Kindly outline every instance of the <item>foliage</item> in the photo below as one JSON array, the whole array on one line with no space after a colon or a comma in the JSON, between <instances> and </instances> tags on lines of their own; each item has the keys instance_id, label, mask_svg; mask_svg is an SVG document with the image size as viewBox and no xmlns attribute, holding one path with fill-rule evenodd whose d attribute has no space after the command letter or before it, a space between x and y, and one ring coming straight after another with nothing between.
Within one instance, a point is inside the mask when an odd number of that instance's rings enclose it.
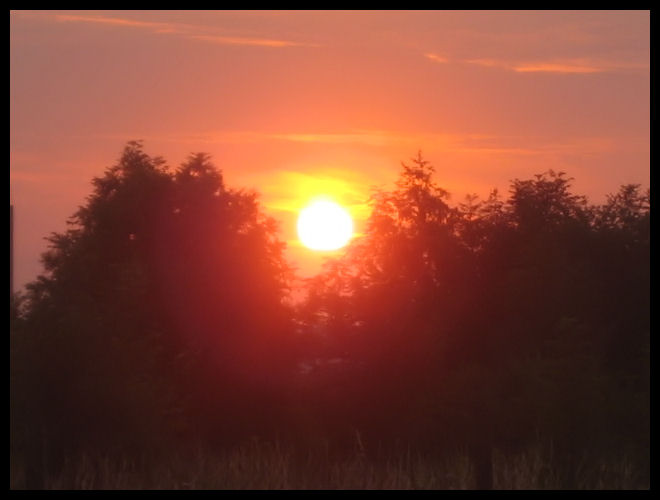
<instances>
[{"instance_id":1,"label":"foliage","mask_svg":"<svg viewBox=\"0 0 660 500\"><path fill-rule=\"evenodd\" d=\"M174 171L160 158L147 156L139 142L128 143L118 163L93 180L93 192L70 220L67 232L50 235L50 250L43 256L44 274L29 286L26 296L13 296L10 311L10 427L12 467L20 462L27 487L44 486L47 475L56 476L64 458L96 453L134 457L144 454L176 456L201 441L215 453L255 436L281 439L297 453L325 453L326 458L356 452L361 459L379 461L414 451L435 460L452 453L468 455L479 488L500 484L530 485L500 457L528 456L529 443L550 442L549 463L536 467L557 472L545 487L583 488L587 467L623 454L633 457L642 483L649 480L650 391L650 192L627 184L598 207L572 191L571 178L554 170L511 183L507 200L494 190L485 201L472 194L452 207L448 192L434 182L435 168L420 154L403 166L393 191L375 190L366 232L308 282L307 299L291 308L284 301L291 278L275 222L262 214L255 193L228 188L207 154L195 154ZM288 474L308 468L291 465L276 453L274 470ZM416 487L414 473L397 483L375 482L382 487ZM450 485L435 478L422 485Z\"/></svg>"},{"instance_id":2,"label":"foliage","mask_svg":"<svg viewBox=\"0 0 660 500\"><path fill-rule=\"evenodd\" d=\"M288 276L274 222L260 213L255 194L226 188L221 174L204 154L193 155L173 173L162 159L149 157L138 142L128 143L118 163L93 180L94 191L70 220L67 232L49 237L50 248L43 258L45 273L28 286L28 308L19 330L12 335L12 407L13 445L15 452L38 456L36 468L76 450L159 447L178 436L197 434L219 442L258 430L266 433L275 416L278 392L291 368L286 347L290 319L282 303Z\"/></svg>"},{"instance_id":3,"label":"foliage","mask_svg":"<svg viewBox=\"0 0 660 500\"><path fill-rule=\"evenodd\" d=\"M394 191L376 193L365 237L356 240L343 258L328 264L325 273L312 280L305 309L308 319L322 315L324 324L342 324L342 334L333 335L327 358L341 355L352 380L342 397L350 401L351 415L345 415L346 429L361 428L374 444L399 440L421 447L461 446L519 448L539 433L553 438L562 461L586 448L603 452L630 446L643 455L648 454L649 410L649 230L650 194L640 192L639 186L624 186L601 207L589 205L585 197L571 193L571 179L550 170L529 180L513 180L508 201L503 201L495 190L485 202L472 195L453 209L447 204L448 193L433 182L434 169L419 153L411 166L404 164Z\"/></svg>"}]
</instances>

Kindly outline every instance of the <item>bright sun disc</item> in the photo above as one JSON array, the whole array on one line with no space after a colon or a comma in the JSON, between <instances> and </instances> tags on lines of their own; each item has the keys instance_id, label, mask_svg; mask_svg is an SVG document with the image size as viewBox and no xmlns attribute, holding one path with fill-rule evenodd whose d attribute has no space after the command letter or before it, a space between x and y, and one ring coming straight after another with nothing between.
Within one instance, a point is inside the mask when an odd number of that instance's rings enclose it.
<instances>
[{"instance_id":1,"label":"bright sun disc","mask_svg":"<svg viewBox=\"0 0 660 500\"><path fill-rule=\"evenodd\" d=\"M297 225L299 239L307 247L314 250L336 250L347 244L353 234L353 222L347 211L334 202L322 200L314 202L306 207L300 212Z\"/></svg>"}]
</instances>

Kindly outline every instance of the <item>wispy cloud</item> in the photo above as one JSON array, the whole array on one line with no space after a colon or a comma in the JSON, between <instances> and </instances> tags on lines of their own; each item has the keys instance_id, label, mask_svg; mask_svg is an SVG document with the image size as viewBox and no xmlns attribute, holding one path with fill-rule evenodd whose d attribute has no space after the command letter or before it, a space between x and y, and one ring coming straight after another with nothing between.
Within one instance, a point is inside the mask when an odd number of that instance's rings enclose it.
<instances>
[{"instance_id":1,"label":"wispy cloud","mask_svg":"<svg viewBox=\"0 0 660 500\"><path fill-rule=\"evenodd\" d=\"M579 74L598 73L607 71L607 69L593 65L589 65L570 63L537 62L535 63L523 63L515 66L513 70L520 73L538 72L555 73L575 73Z\"/></svg>"},{"instance_id":2,"label":"wispy cloud","mask_svg":"<svg viewBox=\"0 0 660 500\"><path fill-rule=\"evenodd\" d=\"M438 55L434 53L427 53L423 55L432 61L433 61L437 63L448 63L449 59L445 57Z\"/></svg>"},{"instance_id":3,"label":"wispy cloud","mask_svg":"<svg viewBox=\"0 0 660 500\"><path fill-rule=\"evenodd\" d=\"M375 146L381 146L394 140L401 140L402 136L388 132L370 131L358 131L360 132L342 133L297 133L275 134L268 134L267 137L273 139L297 142L332 144L361 144Z\"/></svg>"},{"instance_id":4,"label":"wispy cloud","mask_svg":"<svg viewBox=\"0 0 660 500\"><path fill-rule=\"evenodd\" d=\"M258 38L242 37L235 37L212 35L193 35L188 38L214 43L228 45L245 45L252 46L273 47L277 48L281 47L308 46L306 47L315 46L315 44L303 43L284 40Z\"/></svg>"},{"instance_id":5,"label":"wispy cloud","mask_svg":"<svg viewBox=\"0 0 660 500\"><path fill-rule=\"evenodd\" d=\"M101 16L69 15L63 14L58 14L54 16L56 21L63 22L77 22L103 24L110 25L128 27L147 28L156 30L159 29L170 29L174 25L167 23L159 23L155 22L141 21L130 19Z\"/></svg>"},{"instance_id":6,"label":"wispy cloud","mask_svg":"<svg viewBox=\"0 0 660 500\"><path fill-rule=\"evenodd\" d=\"M527 61L514 61L495 59L470 59L462 61L468 64L477 65L487 67L500 68L520 73L552 73L575 74L584 74L649 69L649 63L633 62L625 62L601 60L582 58L577 59L549 60Z\"/></svg>"},{"instance_id":7,"label":"wispy cloud","mask_svg":"<svg viewBox=\"0 0 660 500\"><path fill-rule=\"evenodd\" d=\"M510 64L500 60L481 58L476 59L469 59L462 61L468 64L477 65L487 67L500 67L510 69Z\"/></svg>"},{"instance_id":8,"label":"wispy cloud","mask_svg":"<svg viewBox=\"0 0 660 500\"><path fill-rule=\"evenodd\" d=\"M210 32L208 27L179 23L169 23L145 21L125 18L105 16L95 16L71 14L55 14L54 19L58 22L72 22L96 24L101 24L111 26L142 29L158 34L177 35L188 39L215 44L275 48L298 47L316 47L316 44L289 40L248 36L231 36L220 33L214 30Z\"/></svg>"},{"instance_id":9,"label":"wispy cloud","mask_svg":"<svg viewBox=\"0 0 660 500\"><path fill-rule=\"evenodd\" d=\"M373 146L383 146L394 143L414 143L419 140L419 136L389 131L371 130L364 130L330 133L288 132L281 133L262 131L220 131L183 132L176 134L160 134L156 135L136 133L130 134L101 134L105 138L123 140L127 137L138 137L144 140L192 144L253 144L265 141L282 141L304 143L333 144L355 144Z\"/></svg>"},{"instance_id":10,"label":"wispy cloud","mask_svg":"<svg viewBox=\"0 0 660 500\"><path fill-rule=\"evenodd\" d=\"M588 154L600 154L613 150L614 144L610 138L584 137L562 142L548 141L540 137L516 136L506 136L472 133L439 133L407 132L391 130L357 130L334 133L277 133L261 131L223 131L189 132L174 134L145 135L137 133L129 134L103 134L101 137L122 140L135 136L147 141L186 144L192 146L203 144L257 144L270 141L300 142L314 144L345 144L378 147L403 147L411 150L431 148L449 153L476 155L489 155L520 156L575 153Z\"/></svg>"}]
</instances>

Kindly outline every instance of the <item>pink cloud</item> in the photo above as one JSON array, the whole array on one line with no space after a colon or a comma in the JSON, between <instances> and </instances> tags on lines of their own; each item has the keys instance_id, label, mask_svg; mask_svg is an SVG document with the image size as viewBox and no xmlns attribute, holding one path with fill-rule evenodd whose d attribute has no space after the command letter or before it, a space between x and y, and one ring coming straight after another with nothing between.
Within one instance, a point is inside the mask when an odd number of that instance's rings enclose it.
<instances>
[{"instance_id":1,"label":"pink cloud","mask_svg":"<svg viewBox=\"0 0 660 500\"><path fill-rule=\"evenodd\" d=\"M53 17L59 22L76 22L108 25L122 27L146 29L154 33L179 35L189 39L211 43L226 45L234 45L277 48L300 46L317 46L313 44L269 38L220 35L207 33L204 27L187 24L154 22L115 17L62 14L58 14Z\"/></svg>"}]
</instances>

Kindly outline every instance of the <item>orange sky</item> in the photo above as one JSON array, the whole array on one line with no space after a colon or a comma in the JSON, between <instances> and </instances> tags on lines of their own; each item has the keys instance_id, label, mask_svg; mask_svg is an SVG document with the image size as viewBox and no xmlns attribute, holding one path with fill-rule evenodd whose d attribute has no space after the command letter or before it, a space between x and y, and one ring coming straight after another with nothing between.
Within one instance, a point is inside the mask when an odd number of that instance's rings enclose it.
<instances>
[{"instance_id":1,"label":"orange sky","mask_svg":"<svg viewBox=\"0 0 660 500\"><path fill-rule=\"evenodd\" d=\"M413 157L419 148L436 167L438 184L449 190L455 203L469 193L484 195L495 186L505 193L511 178L528 178L549 168L567 171L575 180L575 189L597 203L624 183L650 184L650 31L648 11L451 12L439 11L344 12L140 11L13 11L10 15L10 201L15 207L15 289L34 279L41 269L38 258L45 249L44 236L65 229L65 221L91 192L90 179L115 162L127 140L144 139L146 153L163 156L175 167L191 152L209 152L223 172L230 187L256 188L267 211L281 222L281 237L289 243L288 257L304 277L317 271L322 257L298 244L295 232L296 211L312 196L329 193L351 210L359 232L368 213L366 203L372 186L388 187L398 176L400 161Z\"/></svg>"}]
</instances>

